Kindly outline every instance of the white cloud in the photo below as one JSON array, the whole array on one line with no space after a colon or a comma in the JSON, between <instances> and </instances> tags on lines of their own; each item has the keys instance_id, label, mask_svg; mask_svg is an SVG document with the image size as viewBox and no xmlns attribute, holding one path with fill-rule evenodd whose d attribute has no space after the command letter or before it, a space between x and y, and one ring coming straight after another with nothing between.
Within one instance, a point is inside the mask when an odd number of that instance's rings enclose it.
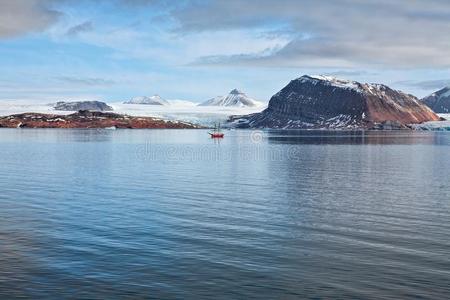
<instances>
[{"instance_id":1,"label":"white cloud","mask_svg":"<svg viewBox=\"0 0 450 300\"><path fill-rule=\"evenodd\" d=\"M174 11L173 15L179 22L178 31L187 34L193 33L255 28L265 29L272 24L278 25L282 24L287 31L298 33L283 48L269 56L247 55L231 55L215 62L226 64L244 64L256 66L323 67L387 66L404 68L417 67L450 67L450 41L448 37L450 32L450 2L442 0L398 0L394 1L382 0L326 0L322 1L308 0L260 0L256 3L252 1L238 0L218 1L220 0L202 2Z\"/></svg>"}]
</instances>

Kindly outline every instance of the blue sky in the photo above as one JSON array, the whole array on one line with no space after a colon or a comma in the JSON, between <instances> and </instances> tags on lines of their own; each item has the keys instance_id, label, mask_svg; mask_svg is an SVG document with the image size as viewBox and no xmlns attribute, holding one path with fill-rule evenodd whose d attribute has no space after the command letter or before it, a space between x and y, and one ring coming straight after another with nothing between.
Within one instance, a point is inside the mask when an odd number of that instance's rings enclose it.
<instances>
[{"instance_id":1,"label":"blue sky","mask_svg":"<svg viewBox=\"0 0 450 300\"><path fill-rule=\"evenodd\" d=\"M202 101L238 88L255 98L266 101L291 80L304 74L329 74L358 81L383 83L419 96L424 96L450 83L450 4L444 0L412 1L304 0L183 0L179 1L147 0L0 0L0 100L17 100L50 101L72 99L122 101L134 96L160 94L163 98Z\"/></svg>"}]
</instances>

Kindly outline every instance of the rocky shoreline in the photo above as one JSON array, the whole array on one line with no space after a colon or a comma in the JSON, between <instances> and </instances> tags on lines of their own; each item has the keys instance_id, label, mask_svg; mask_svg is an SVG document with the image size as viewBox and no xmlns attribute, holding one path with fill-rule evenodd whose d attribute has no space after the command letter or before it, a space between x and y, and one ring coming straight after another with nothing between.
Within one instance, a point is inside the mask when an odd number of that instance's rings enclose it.
<instances>
[{"instance_id":1,"label":"rocky shoreline","mask_svg":"<svg viewBox=\"0 0 450 300\"><path fill-rule=\"evenodd\" d=\"M75 113L67 115L32 113L23 113L0 117L0 128L88 128L102 128L135 129L195 129L202 128L201 126L185 122L163 120L150 117L140 117L117 114L115 113L82 110Z\"/></svg>"}]
</instances>

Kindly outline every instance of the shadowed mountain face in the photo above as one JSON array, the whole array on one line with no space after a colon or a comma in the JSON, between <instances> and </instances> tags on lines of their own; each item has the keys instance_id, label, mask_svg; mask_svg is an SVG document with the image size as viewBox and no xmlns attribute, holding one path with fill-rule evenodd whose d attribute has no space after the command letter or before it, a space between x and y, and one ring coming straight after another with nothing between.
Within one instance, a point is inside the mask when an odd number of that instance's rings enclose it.
<instances>
[{"instance_id":1,"label":"shadowed mountain face","mask_svg":"<svg viewBox=\"0 0 450 300\"><path fill-rule=\"evenodd\" d=\"M113 109L112 107L103 102L97 101L84 101L70 102L66 102L60 101L62 102L57 102L55 106L54 107L55 110L64 111L77 111L81 110L102 111L112 111Z\"/></svg>"},{"instance_id":2,"label":"shadowed mountain face","mask_svg":"<svg viewBox=\"0 0 450 300\"><path fill-rule=\"evenodd\" d=\"M422 102L432 109L434 112L439 113L449 113L450 111L450 87L446 87L422 99Z\"/></svg>"},{"instance_id":3,"label":"shadowed mountain face","mask_svg":"<svg viewBox=\"0 0 450 300\"><path fill-rule=\"evenodd\" d=\"M392 89L385 85L361 83L322 76L303 76L292 81L284 88L270 99L268 108L262 112L242 117L234 117L230 119L239 127L266 128L347 128L351 129L362 128L375 128L384 124L393 129L404 128L408 124L414 124L429 121L439 120L438 116L426 106L420 103L416 97Z\"/></svg>"}]
</instances>

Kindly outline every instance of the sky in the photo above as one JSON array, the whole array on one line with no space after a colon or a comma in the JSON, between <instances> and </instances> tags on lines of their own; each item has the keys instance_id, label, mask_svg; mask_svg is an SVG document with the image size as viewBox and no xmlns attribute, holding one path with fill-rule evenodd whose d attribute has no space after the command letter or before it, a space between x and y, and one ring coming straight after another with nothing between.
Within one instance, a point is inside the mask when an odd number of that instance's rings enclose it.
<instances>
[{"instance_id":1,"label":"sky","mask_svg":"<svg viewBox=\"0 0 450 300\"><path fill-rule=\"evenodd\" d=\"M382 83L409 93L422 97L450 84L450 1L442 0L181 0L0 0L0 100L27 101L91 100L122 101L135 96L159 94L166 99L181 99L200 102L218 95L223 95L236 88L261 101L267 101L291 80L306 74L323 74L364 82Z\"/></svg>"}]
</instances>

